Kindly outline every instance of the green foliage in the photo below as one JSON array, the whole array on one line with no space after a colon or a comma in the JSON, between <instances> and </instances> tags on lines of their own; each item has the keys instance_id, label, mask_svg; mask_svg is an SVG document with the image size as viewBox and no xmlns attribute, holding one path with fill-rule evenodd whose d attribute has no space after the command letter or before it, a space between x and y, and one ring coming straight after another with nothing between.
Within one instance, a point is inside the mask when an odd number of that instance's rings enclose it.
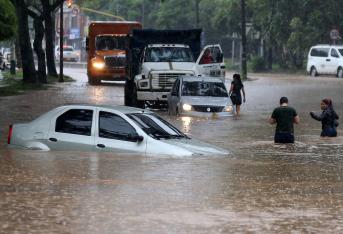
<instances>
[{"instance_id":1,"label":"green foliage","mask_svg":"<svg viewBox=\"0 0 343 234\"><path fill-rule=\"evenodd\" d=\"M264 71L266 70L266 66L265 61L262 57L256 56L254 56L250 61L250 67L253 72L259 72Z\"/></svg>"},{"instance_id":2,"label":"green foliage","mask_svg":"<svg viewBox=\"0 0 343 234\"><path fill-rule=\"evenodd\" d=\"M3 41L11 38L15 35L17 26L17 22L16 18L15 9L11 2L8 0L0 0L0 41Z\"/></svg>"},{"instance_id":3,"label":"green foliage","mask_svg":"<svg viewBox=\"0 0 343 234\"><path fill-rule=\"evenodd\" d=\"M313 45L321 43L331 43L329 33L332 28L336 28L343 32L343 1L339 0L246 0L246 8L247 22L252 23L252 29L248 35L248 51L250 55L256 56L260 40L263 38L265 49L273 51L274 59L270 62L277 63L283 67L296 68L302 68L309 48ZM228 55L231 50L231 37L234 33L239 36L241 27L240 22L240 0L126 0L83 0L83 5L93 9L107 12L124 17L127 20L136 20L142 22L145 28L160 28L167 29L192 28L196 27L196 21L195 2L199 1L199 25L203 30L207 43L220 43L224 49L224 54ZM92 20L111 20L110 18L94 14L90 14Z\"/></svg>"},{"instance_id":4,"label":"green foliage","mask_svg":"<svg viewBox=\"0 0 343 234\"><path fill-rule=\"evenodd\" d=\"M0 81L0 96L10 96L23 94L25 91L36 90L44 90L48 89L50 85L58 82L58 78L48 76L48 84L25 83L24 84L22 77L23 77L23 73L22 72L18 72L14 75L13 75L8 72L3 72L4 79ZM75 81L75 80L68 76L64 76L64 81L67 82L71 82Z\"/></svg>"}]
</instances>

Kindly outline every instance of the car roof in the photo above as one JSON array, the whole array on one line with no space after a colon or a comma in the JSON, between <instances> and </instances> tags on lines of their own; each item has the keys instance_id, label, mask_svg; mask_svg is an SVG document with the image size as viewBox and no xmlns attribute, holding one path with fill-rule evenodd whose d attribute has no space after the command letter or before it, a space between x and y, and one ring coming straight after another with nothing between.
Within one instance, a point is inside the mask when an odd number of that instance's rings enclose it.
<instances>
[{"instance_id":1,"label":"car roof","mask_svg":"<svg viewBox=\"0 0 343 234\"><path fill-rule=\"evenodd\" d=\"M335 45L323 44L319 44L312 47L313 48L343 48L343 45Z\"/></svg>"},{"instance_id":2,"label":"car roof","mask_svg":"<svg viewBox=\"0 0 343 234\"><path fill-rule=\"evenodd\" d=\"M87 104L72 104L68 105L64 105L57 108L57 109L64 108L85 108L89 107L94 108L101 108L113 110L121 112L124 114L137 113L151 113L153 112L144 109L140 109L138 108L125 106L115 105L105 105Z\"/></svg>"},{"instance_id":3,"label":"car roof","mask_svg":"<svg viewBox=\"0 0 343 234\"><path fill-rule=\"evenodd\" d=\"M221 79L217 77L203 76L184 76L180 77L184 81L191 81L208 82L222 82L222 80Z\"/></svg>"}]
</instances>

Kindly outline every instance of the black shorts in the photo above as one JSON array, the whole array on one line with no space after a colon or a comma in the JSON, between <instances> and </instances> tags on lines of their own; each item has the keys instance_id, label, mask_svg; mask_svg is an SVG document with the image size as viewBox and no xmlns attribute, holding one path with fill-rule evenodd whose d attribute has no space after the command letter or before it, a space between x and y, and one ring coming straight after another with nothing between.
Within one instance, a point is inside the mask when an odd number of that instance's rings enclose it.
<instances>
[{"instance_id":1,"label":"black shorts","mask_svg":"<svg viewBox=\"0 0 343 234\"><path fill-rule=\"evenodd\" d=\"M294 143L294 135L291 133L281 132L277 132L275 133L274 142L277 143Z\"/></svg>"},{"instance_id":2,"label":"black shorts","mask_svg":"<svg viewBox=\"0 0 343 234\"><path fill-rule=\"evenodd\" d=\"M242 103L242 99L241 95L233 94L231 94L230 98L232 102L233 105L241 105Z\"/></svg>"}]
</instances>

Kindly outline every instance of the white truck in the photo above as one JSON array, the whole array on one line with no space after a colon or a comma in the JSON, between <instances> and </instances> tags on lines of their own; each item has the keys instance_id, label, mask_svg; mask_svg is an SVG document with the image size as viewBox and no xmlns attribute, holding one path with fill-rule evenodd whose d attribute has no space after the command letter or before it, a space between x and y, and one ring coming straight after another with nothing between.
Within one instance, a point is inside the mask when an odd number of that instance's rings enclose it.
<instances>
[{"instance_id":1,"label":"white truck","mask_svg":"<svg viewBox=\"0 0 343 234\"><path fill-rule=\"evenodd\" d=\"M148 36L144 32L144 43L140 40L142 35L134 36L135 30L132 37L137 41L141 48L135 47L135 40L130 50L134 53L131 53L131 62L130 77L126 80L125 93L125 104L143 108L146 106L152 106L157 107L167 105L167 95L170 91L175 80L179 77L185 75L191 75L195 76L204 75L219 77L225 80L225 66L223 60L223 54L219 45L212 45L206 46L199 54L200 48L200 30L152 30L148 30ZM141 33L147 30L138 30ZM148 39L151 35L152 41ZM134 58L136 58L136 68ZM161 43L157 43L160 39Z\"/></svg>"}]
</instances>

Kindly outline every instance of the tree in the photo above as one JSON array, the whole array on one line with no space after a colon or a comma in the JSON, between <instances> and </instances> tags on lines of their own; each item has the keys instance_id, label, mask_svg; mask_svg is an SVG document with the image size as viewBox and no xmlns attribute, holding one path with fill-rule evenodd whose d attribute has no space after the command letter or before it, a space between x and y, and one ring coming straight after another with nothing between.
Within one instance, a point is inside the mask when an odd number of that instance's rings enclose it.
<instances>
[{"instance_id":1,"label":"tree","mask_svg":"<svg viewBox=\"0 0 343 234\"><path fill-rule=\"evenodd\" d=\"M19 44L22 62L23 74L23 81L27 83L36 83L37 80L36 77L35 65L34 64L32 47L31 47L29 31L28 24L28 15L26 2L23 0L12 0L13 5L14 4L18 21L18 34Z\"/></svg>"},{"instance_id":2,"label":"tree","mask_svg":"<svg viewBox=\"0 0 343 234\"><path fill-rule=\"evenodd\" d=\"M15 36L17 28L17 21L14 7L12 3L7 0L0 0L0 41L9 39Z\"/></svg>"}]
</instances>

